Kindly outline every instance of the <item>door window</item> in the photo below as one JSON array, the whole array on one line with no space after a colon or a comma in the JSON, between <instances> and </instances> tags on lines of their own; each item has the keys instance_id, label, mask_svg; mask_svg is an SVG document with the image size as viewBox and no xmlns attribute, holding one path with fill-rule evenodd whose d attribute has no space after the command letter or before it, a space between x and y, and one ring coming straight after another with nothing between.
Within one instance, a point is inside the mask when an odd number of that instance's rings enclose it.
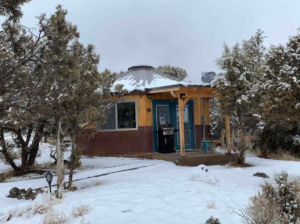
<instances>
[{"instance_id":1,"label":"door window","mask_svg":"<svg viewBox=\"0 0 300 224\"><path fill-rule=\"evenodd\" d=\"M189 109L188 105L185 105L183 109L183 113L184 127L185 144L189 144L190 143L189 126ZM179 122L179 109L177 104L176 109L176 116L177 126L178 130L180 129ZM178 145L179 144L180 146L180 136L179 132L177 132Z\"/></svg>"},{"instance_id":2,"label":"door window","mask_svg":"<svg viewBox=\"0 0 300 224\"><path fill-rule=\"evenodd\" d=\"M157 105L157 129L160 125L164 125L169 124L169 106L167 105Z\"/></svg>"}]
</instances>

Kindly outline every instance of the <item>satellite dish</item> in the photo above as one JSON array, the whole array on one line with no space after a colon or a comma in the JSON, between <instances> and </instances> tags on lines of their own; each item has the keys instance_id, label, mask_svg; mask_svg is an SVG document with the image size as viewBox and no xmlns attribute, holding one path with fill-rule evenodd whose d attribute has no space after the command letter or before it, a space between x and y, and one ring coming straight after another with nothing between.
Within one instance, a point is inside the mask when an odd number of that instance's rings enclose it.
<instances>
[{"instance_id":1,"label":"satellite dish","mask_svg":"<svg viewBox=\"0 0 300 224\"><path fill-rule=\"evenodd\" d=\"M206 83L209 83L215 78L216 74L215 72L204 72L200 73L202 74L201 80Z\"/></svg>"}]
</instances>

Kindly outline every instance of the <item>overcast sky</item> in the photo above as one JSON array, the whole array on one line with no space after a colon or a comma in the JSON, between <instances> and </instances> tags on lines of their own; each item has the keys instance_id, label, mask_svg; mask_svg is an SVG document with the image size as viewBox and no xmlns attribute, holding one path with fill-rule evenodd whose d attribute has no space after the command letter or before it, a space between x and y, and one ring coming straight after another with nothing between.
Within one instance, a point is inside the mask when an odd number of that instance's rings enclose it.
<instances>
[{"instance_id":1,"label":"overcast sky","mask_svg":"<svg viewBox=\"0 0 300 224\"><path fill-rule=\"evenodd\" d=\"M190 80L195 82L200 80L200 74L204 71L219 71L214 62L221 54L224 41L232 46L236 42L250 37L259 28L263 29L267 35L266 45L284 43L288 40L288 36L295 35L300 25L300 18L299 14L300 0L215 0L211 1L197 0L33 0L23 7L24 14L23 21L26 25L34 27L37 22L35 16L45 12L49 15L54 12L56 5L61 4L69 11L68 20L77 25L81 36L81 41L85 44L92 44L96 46L96 51L101 55L99 70L109 69L117 72L121 70L126 71L130 66L144 64L154 66L169 64L173 66L185 68L188 73Z\"/></svg>"}]
</instances>

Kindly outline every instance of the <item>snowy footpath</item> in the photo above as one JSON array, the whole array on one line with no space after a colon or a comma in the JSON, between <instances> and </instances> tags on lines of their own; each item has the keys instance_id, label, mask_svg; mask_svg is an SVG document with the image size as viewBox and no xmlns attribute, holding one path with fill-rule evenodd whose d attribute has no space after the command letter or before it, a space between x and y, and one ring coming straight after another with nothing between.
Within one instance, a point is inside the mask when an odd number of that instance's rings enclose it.
<instances>
[{"instance_id":1,"label":"snowy footpath","mask_svg":"<svg viewBox=\"0 0 300 224\"><path fill-rule=\"evenodd\" d=\"M60 203L54 205L54 210L64 214L68 217L69 223L112 224L145 224L177 224L203 224L211 216L218 218L222 224L241 224L241 219L236 213L249 202L249 198L259 191L259 186L266 180L252 175L257 172L263 172L272 177L266 181L273 182L273 173L286 170L292 178L296 178L300 173L300 162L295 162L267 160L247 155L246 162L254 165L253 167L243 168L235 168L224 166L208 166L202 169L205 166L191 167L181 167L169 162L154 160L145 160L118 158L83 158L82 161L84 169L75 174L74 179L115 172L115 173L103 176L81 180L74 183L79 190L64 193L63 198ZM7 198L8 191L13 187L24 188L36 188L46 186L45 179L34 179L32 180L22 180L4 183L0 183L0 219L4 223L19 223L26 224L43 223L43 214L28 215L26 213L19 217L15 217L6 222L9 212L27 207L34 202ZM71 214L75 206L89 205L89 212L83 217L74 218ZM47 161L47 147L44 147L38 161ZM128 170L123 172L116 171Z\"/></svg>"}]
</instances>

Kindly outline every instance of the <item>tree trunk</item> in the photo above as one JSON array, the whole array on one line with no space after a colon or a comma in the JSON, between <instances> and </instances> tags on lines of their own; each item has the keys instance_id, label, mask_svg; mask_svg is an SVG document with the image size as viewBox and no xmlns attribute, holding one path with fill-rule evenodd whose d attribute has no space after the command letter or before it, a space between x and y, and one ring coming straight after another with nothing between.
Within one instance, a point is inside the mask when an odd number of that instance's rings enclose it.
<instances>
[{"instance_id":1,"label":"tree trunk","mask_svg":"<svg viewBox=\"0 0 300 224\"><path fill-rule=\"evenodd\" d=\"M241 113L238 110L237 114L238 114L239 125L238 123L240 134L240 142L241 140L240 144L239 155L237 162L237 164L243 165L244 163L245 165L245 150L246 152L245 136L244 129L242 119Z\"/></svg>"},{"instance_id":2,"label":"tree trunk","mask_svg":"<svg viewBox=\"0 0 300 224\"><path fill-rule=\"evenodd\" d=\"M239 156L237 162L237 164L244 165L245 163L245 153L246 149L245 138L245 134L243 129L240 125L240 141L241 139L240 145Z\"/></svg>"},{"instance_id":3,"label":"tree trunk","mask_svg":"<svg viewBox=\"0 0 300 224\"><path fill-rule=\"evenodd\" d=\"M70 166L69 179L68 188L70 189L72 185L73 177L73 175L76 157L77 155L76 151L77 149L75 143L75 134L73 133L71 137L72 151L71 150L70 162Z\"/></svg>"},{"instance_id":4,"label":"tree trunk","mask_svg":"<svg viewBox=\"0 0 300 224\"><path fill-rule=\"evenodd\" d=\"M27 146L29 145L29 141L30 141L33 130L33 125L31 124L30 123L27 134L26 142L25 142Z\"/></svg>"},{"instance_id":5,"label":"tree trunk","mask_svg":"<svg viewBox=\"0 0 300 224\"><path fill-rule=\"evenodd\" d=\"M27 170L28 164L28 158L29 152L28 154L27 150L22 148L21 151L21 171L24 172Z\"/></svg>"},{"instance_id":6,"label":"tree trunk","mask_svg":"<svg viewBox=\"0 0 300 224\"><path fill-rule=\"evenodd\" d=\"M57 189L60 190L63 183L64 179L64 162L62 149L61 140L61 122L60 118L58 118L57 123L57 137L56 141L57 159Z\"/></svg>"},{"instance_id":7,"label":"tree trunk","mask_svg":"<svg viewBox=\"0 0 300 224\"><path fill-rule=\"evenodd\" d=\"M260 141L260 147L261 153L261 157L266 158L268 158L268 149L267 144L268 132L267 128L264 128L261 134Z\"/></svg>"},{"instance_id":8,"label":"tree trunk","mask_svg":"<svg viewBox=\"0 0 300 224\"><path fill-rule=\"evenodd\" d=\"M29 154L28 149L27 145L28 146L24 140L21 132L21 129L17 129L15 132L16 136L17 136L17 140L15 142L19 144L21 148L21 165L20 169L23 173L27 168L28 162L28 156Z\"/></svg>"},{"instance_id":9,"label":"tree trunk","mask_svg":"<svg viewBox=\"0 0 300 224\"><path fill-rule=\"evenodd\" d=\"M34 138L33 139L32 143L29 150L28 166L27 167L28 170L31 170L35 162L38 152L39 148L39 144L41 141L43 136L44 126L45 126L43 122L41 122L36 129Z\"/></svg>"},{"instance_id":10,"label":"tree trunk","mask_svg":"<svg viewBox=\"0 0 300 224\"><path fill-rule=\"evenodd\" d=\"M1 154L3 155L5 162L11 166L13 170L17 172L21 170L20 169L15 163L13 158L9 152L8 151L4 136L4 132L3 128L0 128L0 145L2 149L0 151Z\"/></svg>"}]
</instances>

